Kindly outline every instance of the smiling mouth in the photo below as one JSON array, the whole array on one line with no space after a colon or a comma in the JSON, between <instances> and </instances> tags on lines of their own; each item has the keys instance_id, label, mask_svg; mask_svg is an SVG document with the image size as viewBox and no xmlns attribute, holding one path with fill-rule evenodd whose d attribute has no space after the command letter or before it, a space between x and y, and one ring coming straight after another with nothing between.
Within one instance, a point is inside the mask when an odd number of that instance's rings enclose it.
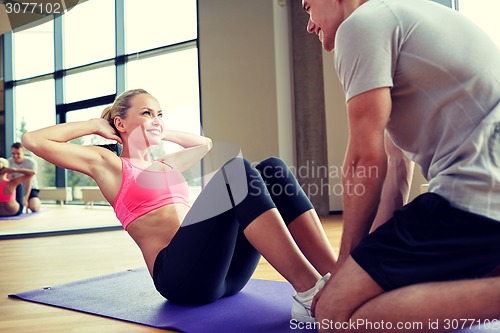
<instances>
[{"instance_id":1,"label":"smiling mouth","mask_svg":"<svg viewBox=\"0 0 500 333\"><path fill-rule=\"evenodd\" d=\"M155 135L161 135L161 131L157 129L153 129L151 130L147 130L147 132L148 132Z\"/></svg>"}]
</instances>

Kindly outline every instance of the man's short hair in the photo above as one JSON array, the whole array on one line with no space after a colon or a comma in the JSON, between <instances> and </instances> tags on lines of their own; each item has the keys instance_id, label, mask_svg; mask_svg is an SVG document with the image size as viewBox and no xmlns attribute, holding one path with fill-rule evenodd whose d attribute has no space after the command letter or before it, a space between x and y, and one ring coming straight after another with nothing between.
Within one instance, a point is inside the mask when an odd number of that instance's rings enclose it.
<instances>
[{"instance_id":1,"label":"man's short hair","mask_svg":"<svg viewBox=\"0 0 500 333\"><path fill-rule=\"evenodd\" d=\"M23 148L22 144L20 142L16 142L12 144L11 147L12 148L19 149Z\"/></svg>"}]
</instances>

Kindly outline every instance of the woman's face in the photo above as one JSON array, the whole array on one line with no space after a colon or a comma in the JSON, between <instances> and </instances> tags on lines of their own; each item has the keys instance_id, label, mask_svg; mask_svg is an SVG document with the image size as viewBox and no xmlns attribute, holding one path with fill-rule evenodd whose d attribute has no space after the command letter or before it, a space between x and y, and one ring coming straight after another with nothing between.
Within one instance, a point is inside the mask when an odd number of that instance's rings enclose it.
<instances>
[{"instance_id":1,"label":"woman's face","mask_svg":"<svg viewBox=\"0 0 500 333\"><path fill-rule=\"evenodd\" d=\"M131 98L131 106L128 110L126 119L121 119L123 126L123 130L127 135L127 145L141 149L160 144L163 137L164 124L162 118L162 111L158 102L155 98L148 94L140 94Z\"/></svg>"}]
</instances>

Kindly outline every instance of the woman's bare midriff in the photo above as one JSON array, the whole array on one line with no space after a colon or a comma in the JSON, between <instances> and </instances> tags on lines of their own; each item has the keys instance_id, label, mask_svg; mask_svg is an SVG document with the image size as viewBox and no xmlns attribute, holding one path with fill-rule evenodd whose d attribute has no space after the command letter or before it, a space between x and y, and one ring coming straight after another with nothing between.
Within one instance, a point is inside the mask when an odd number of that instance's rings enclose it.
<instances>
[{"instance_id":1,"label":"woman's bare midriff","mask_svg":"<svg viewBox=\"0 0 500 333\"><path fill-rule=\"evenodd\" d=\"M178 230L190 207L182 204L171 204L152 211L138 218L128 226L127 231L139 247L141 251L151 276L152 275L155 260L158 253L169 244Z\"/></svg>"}]
</instances>

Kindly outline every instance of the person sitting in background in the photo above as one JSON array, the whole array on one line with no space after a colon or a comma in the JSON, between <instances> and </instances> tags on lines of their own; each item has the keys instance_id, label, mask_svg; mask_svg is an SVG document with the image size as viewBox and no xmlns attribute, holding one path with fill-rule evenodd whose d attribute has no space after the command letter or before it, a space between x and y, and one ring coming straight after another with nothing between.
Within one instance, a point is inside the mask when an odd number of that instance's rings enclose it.
<instances>
[{"instance_id":1,"label":"person sitting in background","mask_svg":"<svg viewBox=\"0 0 500 333\"><path fill-rule=\"evenodd\" d=\"M11 145L11 158L8 159L10 165L15 168L32 170L36 174L37 170L37 164L36 160L25 155L24 148L20 142L16 142ZM25 193L24 201L24 205L33 212L39 211L41 206L41 202L39 198L39 188L37 178L36 176L30 177L30 181L25 181L24 185ZM11 179L24 176L22 173L14 173L9 176Z\"/></svg>"},{"instance_id":2,"label":"person sitting in background","mask_svg":"<svg viewBox=\"0 0 500 333\"><path fill-rule=\"evenodd\" d=\"M11 168L10 169L8 160L4 158L0 158L0 216L16 216L21 214L23 210L25 201L24 198L24 190L23 183L30 180L35 174L34 170ZM22 175L13 179L9 179L9 176L14 172Z\"/></svg>"}]
</instances>

